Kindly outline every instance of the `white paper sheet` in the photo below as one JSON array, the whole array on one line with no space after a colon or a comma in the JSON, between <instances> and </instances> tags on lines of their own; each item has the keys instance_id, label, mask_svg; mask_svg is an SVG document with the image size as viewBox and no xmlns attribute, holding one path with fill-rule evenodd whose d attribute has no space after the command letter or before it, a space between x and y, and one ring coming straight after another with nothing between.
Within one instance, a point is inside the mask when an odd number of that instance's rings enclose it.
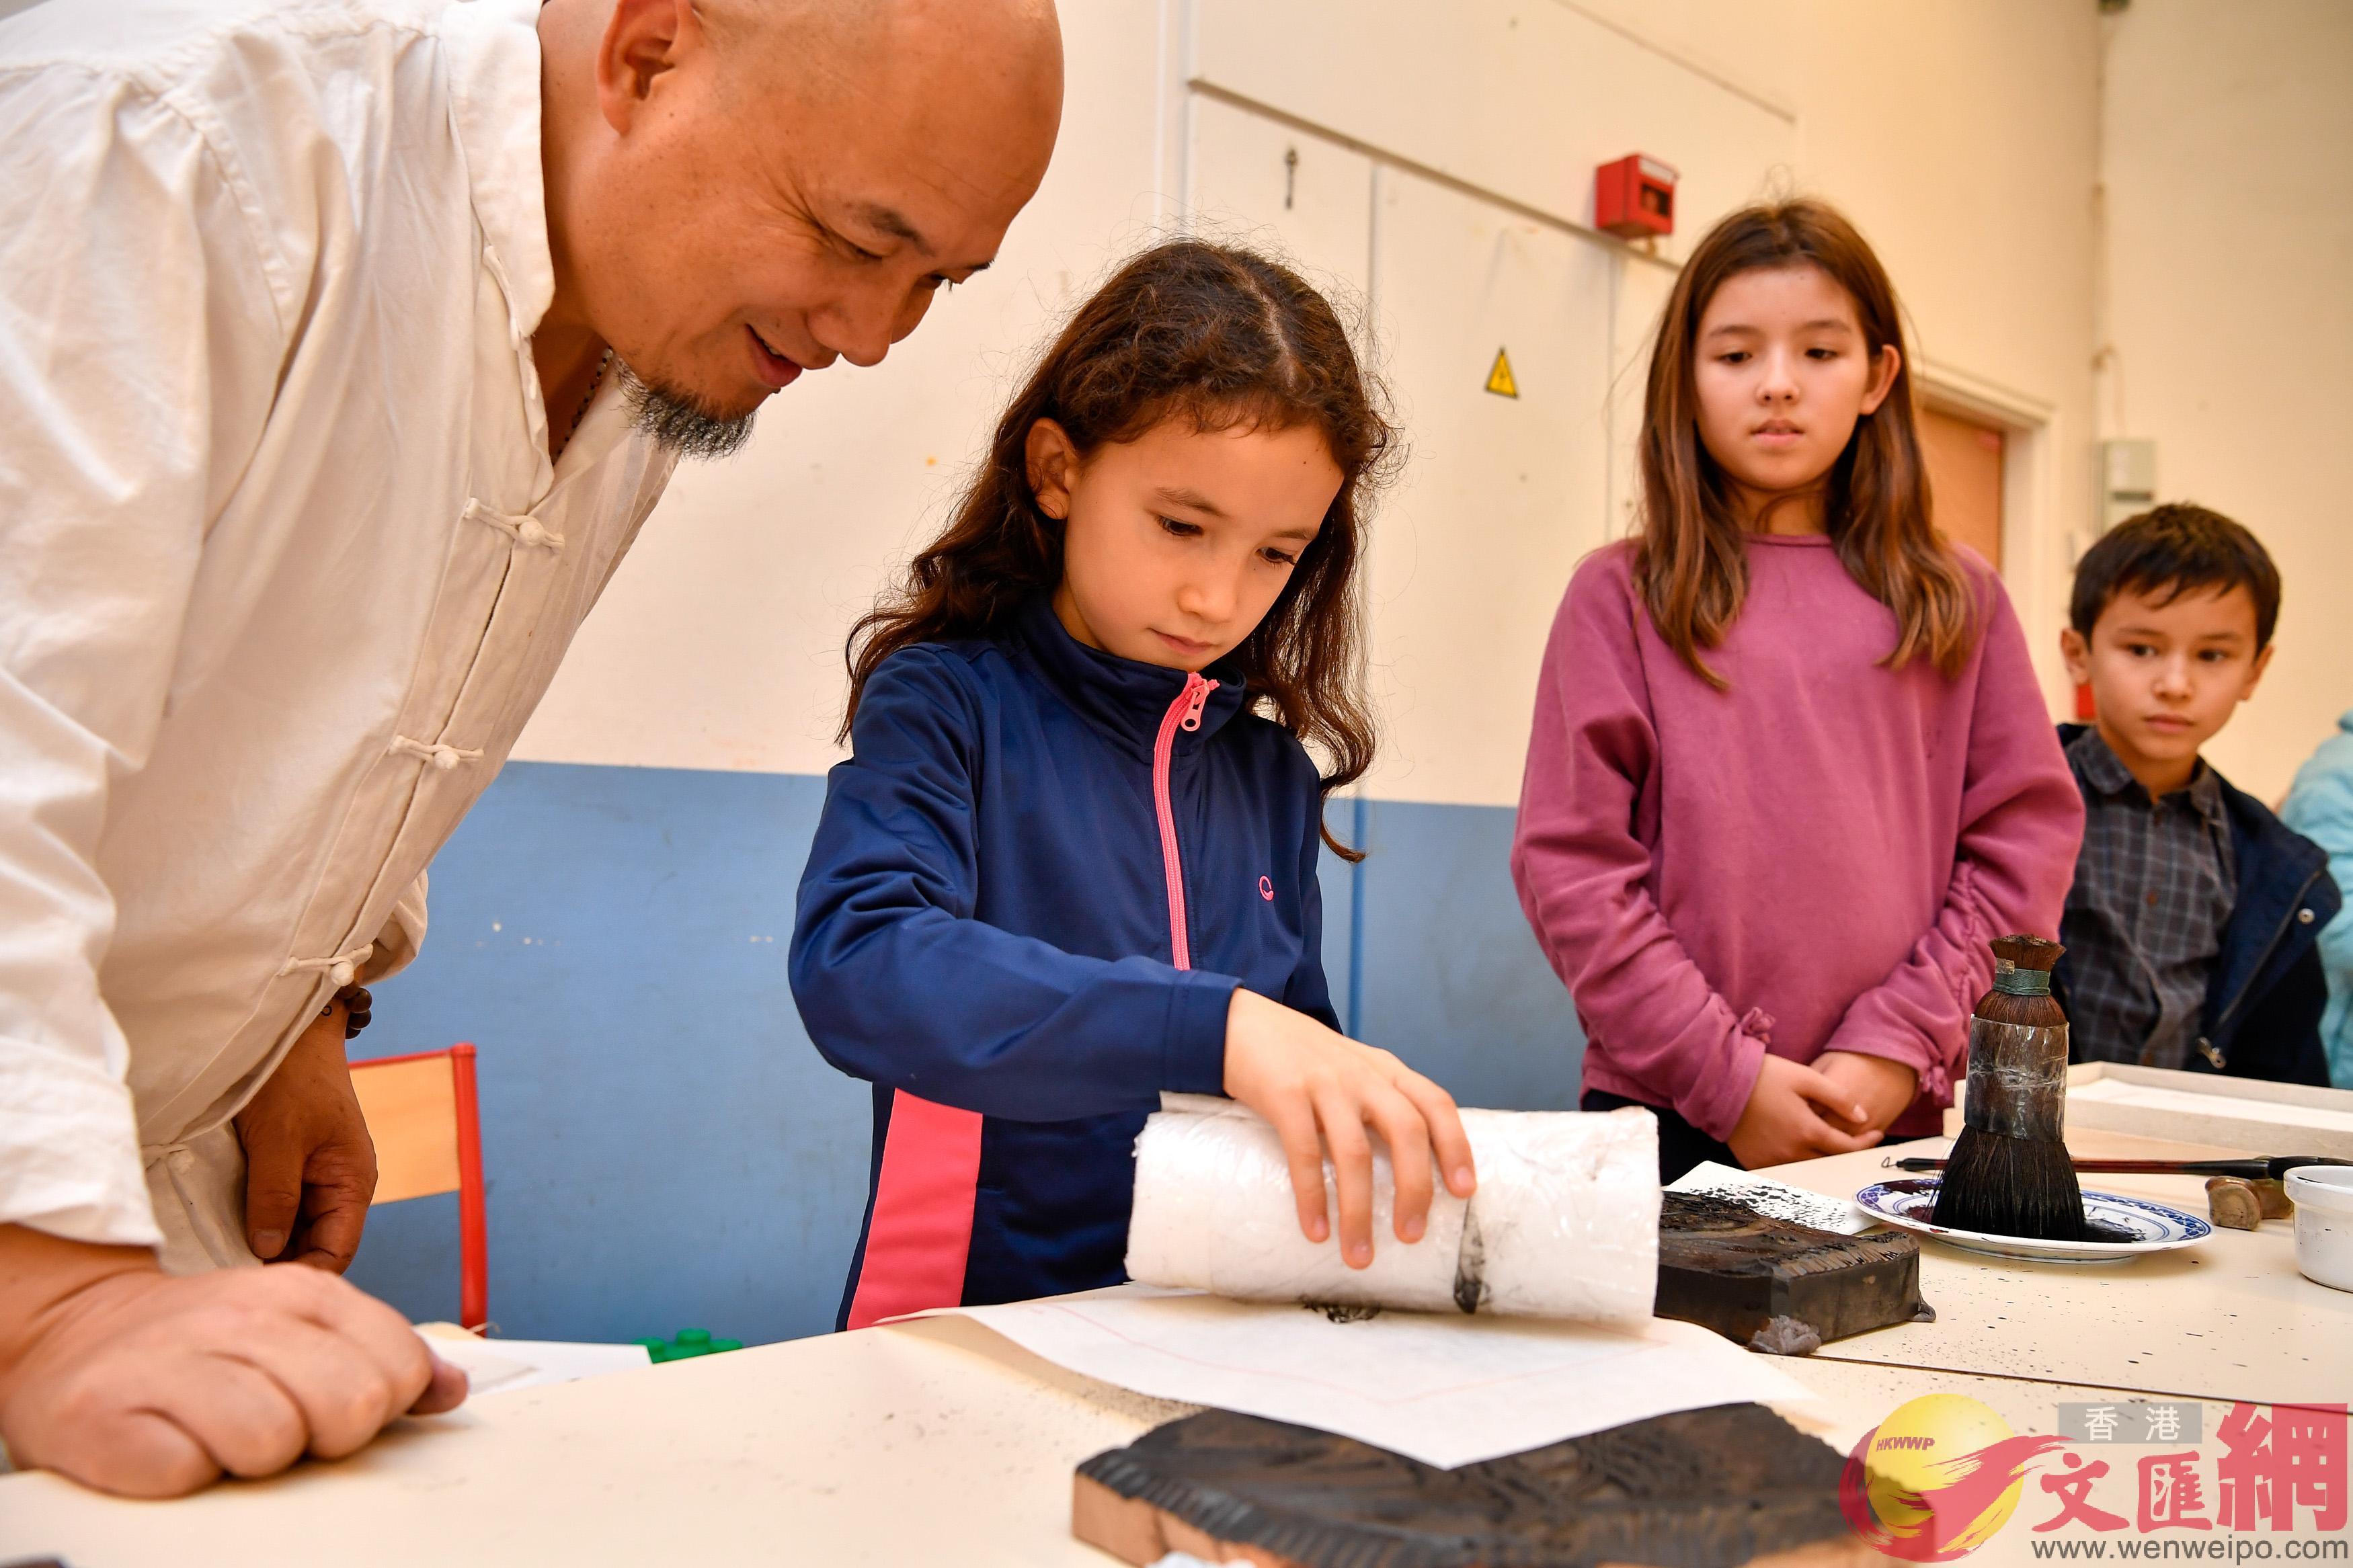
<instances>
[{"instance_id":1,"label":"white paper sheet","mask_svg":"<svg viewBox=\"0 0 2353 1568\"><path fill-rule=\"evenodd\" d=\"M1712 1161L1699 1163L1666 1187L1665 1191L1719 1196L1747 1206L1764 1215L1846 1235L1861 1235L1879 1223L1848 1201L1839 1200Z\"/></svg>"},{"instance_id":2,"label":"white paper sheet","mask_svg":"<svg viewBox=\"0 0 2353 1568\"><path fill-rule=\"evenodd\" d=\"M1131 1284L1096 1292L999 1306L942 1310L972 1319L1064 1368L1153 1396L1229 1409L1332 1431L1448 1469L1675 1411L1746 1401L1811 1407L1814 1396L1769 1362L1694 1325L1658 1319L1631 1329L1546 1321L1388 1311L1341 1322L1319 1309L1250 1303Z\"/></svg>"},{"instance_id":3,"label":"white paper sheet","mask_svg":"<svg viewBox=\"0 0 2353 1568\"><path fill-rule=\"evenodd\" d=\"M649 1365L650 1356L643 1345L481 1339L453 1324L419 1324L417 1330L437 1354L468 1373L470 1398L515 1392Z\"/></svg>"}]
</instances>

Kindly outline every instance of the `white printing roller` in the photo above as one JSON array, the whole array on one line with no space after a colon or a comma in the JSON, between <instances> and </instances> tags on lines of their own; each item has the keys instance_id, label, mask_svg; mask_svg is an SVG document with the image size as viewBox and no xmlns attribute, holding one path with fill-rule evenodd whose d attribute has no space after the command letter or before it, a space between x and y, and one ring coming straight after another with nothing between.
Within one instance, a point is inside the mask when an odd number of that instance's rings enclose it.
<instances>
[{"instance_id":1,"label":"white printing roller","mask_svg":"<svg viewBox=\"0 0 2353 1568\"><path fill-rule=\"evenodd\" d=\"M1275 1130L1257 1114L1228 1100L1170 1094L1137 1139L1135 1194L1125 1263L1131 1278L1148 1284L1195 1289L1241 1300L1620 1321L1647 1320L1655 1297L1661 1201L1655 1117L1638 1108L1603 1113L1461 1111L1478 1170L1478 1189L1467 1204L1437 1186L1423 1240L1409 1246L1393 1235L1394 1184L1386 1154L1375 1147L1374 1262L1362 1271L1345 1266L1335 1237L1312 1244L1300 1230L1287 1167ZM1336 1217L1336 1195L1326 1163L1327 1204Z\"/></svg>"}]
</instances>

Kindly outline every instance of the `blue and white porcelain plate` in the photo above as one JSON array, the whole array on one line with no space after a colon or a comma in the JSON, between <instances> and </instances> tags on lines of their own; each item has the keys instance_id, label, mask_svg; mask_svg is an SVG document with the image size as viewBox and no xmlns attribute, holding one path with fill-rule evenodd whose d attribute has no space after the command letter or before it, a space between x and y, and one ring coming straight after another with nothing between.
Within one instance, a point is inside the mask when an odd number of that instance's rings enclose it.
<instances>
[{"instance_id":1,"label":"blue and white porcelain plate","mask_svg":"<svg viewBox=\"0 0 2353 1568\"><path fill-rule=\"evenodd\" d=\"M2208 1220L2158 1202L2086 1190L2082 1193L2086 1219L2123 1233L2131 1239L2116 1241L2052 1241L1993 1235L1936 1226L1930 1220L1941 1179L1936 1176L1884 1181L1862 1189L1853 1196L1855 1205L1876 1220L1974 1252L2018 1260L2073 1263L2114 1262L2190 1245L2212 1235Z\"/></svg>"}]
</instances>

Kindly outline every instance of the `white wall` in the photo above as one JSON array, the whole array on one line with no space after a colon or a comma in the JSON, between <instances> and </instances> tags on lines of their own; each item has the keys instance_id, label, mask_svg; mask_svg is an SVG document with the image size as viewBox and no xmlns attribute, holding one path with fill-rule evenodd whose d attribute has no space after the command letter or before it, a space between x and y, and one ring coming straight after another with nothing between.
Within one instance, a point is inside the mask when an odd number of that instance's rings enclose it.
<instances>
[{"instance_id":1,"label":"white wall","mask_svg":"<svg viewBox=\"0 0 2353 1568\"><path fill-rule=\"evenodd\" d=\"M887 576L934 533L1028 360L1062 311L1119 257L1150 237L1156 209L1158 39L1151 0L1072 0L1061 8L1070 92L1050 173L989 271L940 299L918 331L870 372L842 364L805 377L766 405L747 450L727 462L684 465L592 617L513 754L533 760L797 773L823 772L839 755L830 739L840 714L842 637Z\"/></svg>"},{"instance_id":2,"label":"white wall","mask_svg":"<svg viewBox=\"0 0 2353 1568\"><path fill-rule=\"evenodd\" d=\"M1348 295L1372 298L1377 359L1392 381L1417 460L1377 526L1370 586L1386 751L1368 789L1384 797L1504 805L1514 798L1542 631L1575 558L1621 526L1641 347L1676 257L1725 208L1770 191L1814 191L1843 205L1879 247L1909 306L1934 384L2027 425L2011 579L2048 671L2064 594L2065 537L2088 519L2098 26L2090 5L2032 0L1944 0L1896 7L1844 0L1758 7L1727 0L1064 0L1071 87L1055 167L995 270L952 298L879 369L810 376L773 403L749 451L728 464L684 472L598 611L517 754L552 760L805 772L832 761L841 633L890 568L930 532L1022 363L1064 305L1168 210L1197 205L1218 229L1273 240ZM1683 168L1679 235L1651 259L1589 231L1591 165L1639 149ZM1512 349L1524 393L1515 405L1478 391L1499 340ZM1282 208L1283 148L1302 151L1290 209Z\"/></svg>"},{"instance_id":3,"label":"white wall","mask_svg":"<svg viewBox=\"0 0 2353 1568\"><path fill-rule=\"evenodd\" d=\"M2223 7L2194 0L2139 0L2107 22L2104 145L2111 364L2099 403L2108 433L2155 439L2160 496L2206 503L2244 522L2264 541L2283 573L2284 599L2274 662L2263 688L2210 750L2218 765L2245 789L2275 801L2301 761L2353 704L2353 528L2347 520L2353 482L2353 7L2337 0L2259 0Z\"/></svg>"}]
</instances>

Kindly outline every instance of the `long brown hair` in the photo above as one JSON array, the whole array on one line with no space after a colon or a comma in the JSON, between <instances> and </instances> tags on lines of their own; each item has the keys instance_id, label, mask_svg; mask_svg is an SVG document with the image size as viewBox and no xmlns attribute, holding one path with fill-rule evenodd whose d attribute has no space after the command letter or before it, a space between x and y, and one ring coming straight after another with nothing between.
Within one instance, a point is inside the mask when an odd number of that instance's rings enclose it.
<instances>
[{"instance_id":1,"label":"long brown hair","mask_svg":"<svg viewBox=\"0 0 2353 1568\"><path fill-rule=\"evenodd\" d=\"M1243 248L1187 238L1156 245L1132 258L1070 319L1000 420L985 461L941 535L913 560L901 582L853 626L845 652L851 687L839 739L848 738L865 685L889 657L916 643L999 635L1029 599L1058 588L1062 576L1062 523L1041 511L1028 478L1026 447L1031 426L1046 417L1060 423L1082 459L1106 444L1133 440L1168 417L1187 417L1200 429L1311 427L1322 433L1344 482L1268 614L1235 652L1250 694L1282 726L1324 755L1323 794L1360 778L1374 757L1375 728L1362 693L1362 650L1356 574L1363 550L1363 506L1386 470L1395 435L1344 325L1327 300L1288 268ZM1325 841L1349 859L1362 858L1326 831Z\"/></svg>"},{"instance_id":2,"label":"long brown hair","mask_svg":"<svg viewBox=\"0 0 2353 1568\"><path fill-rule=\"evenodd\" d=\"M1875 412L1860 418L1847 447L1823 480L1824 519L1840 560L1854 581L1895 614L1897 641L1882 663L1894 668L1924 653L1948 678L1960 672L1976 640L1978 617L1971 590L1957 558L1933 527L1930 488L1915 422L1910 363L1894 289L1875 254L1846 218L1825 202L1801 199L1746 207L1728 216L1704 238L1682 269L1662 314L1651 358L1640 447L1642 506L1633 560L1634 580L1659 636L1697 673L1720 689L1727 683L1704 662L1701 650L1717 646L1742 607L1748 584L1745 531L1726 477L1699 439L1694 368L1700 319L1717 290L1732 277L1754 269L1814 265L1842 287L1853 301L1869 355L1893 345L1902 361L1894 384Z\"/></svg>"}]
</instances>

